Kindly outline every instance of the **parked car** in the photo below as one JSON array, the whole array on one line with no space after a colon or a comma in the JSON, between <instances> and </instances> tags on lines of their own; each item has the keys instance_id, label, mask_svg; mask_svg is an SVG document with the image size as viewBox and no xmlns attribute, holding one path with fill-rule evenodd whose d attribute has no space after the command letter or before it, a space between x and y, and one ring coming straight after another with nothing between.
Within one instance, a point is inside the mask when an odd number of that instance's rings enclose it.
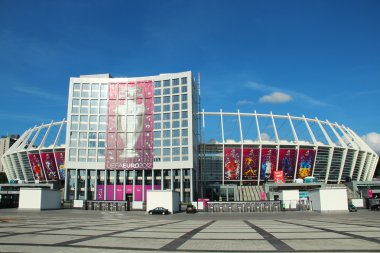
<instances>
[{"instance_id":1,"label":"parked car","mask_svg":"<svg viewBox=\"0 0 380 253\"><path fill-rule=\"evenodd\" d=\"M169 213L168 209L166 209L162 207L157 207L153 209L148 211L148 214L152 215L157 214L164 215L169 214Z\"/></svg>"},{"instance_id":2,"label":"parked car","mask_svg":"<svg viewBox=\"0 0 380 253\"><path fill-rule=\"evenodd\" d=\"M349 212L357 212L357 208L352 204L349 204L348 207Z\"/></svg>"},{"instance_id":3,"label":"parked car","mask_svg":"<svg viewBox=\"0 0 380 253\"><path fill-rule=\"evenodd\" d=\"M198 210L194 207L196 206L191 205L187 205L186 212L187 213L196 213L197 211Z\"/></svg>"}]
</instances>

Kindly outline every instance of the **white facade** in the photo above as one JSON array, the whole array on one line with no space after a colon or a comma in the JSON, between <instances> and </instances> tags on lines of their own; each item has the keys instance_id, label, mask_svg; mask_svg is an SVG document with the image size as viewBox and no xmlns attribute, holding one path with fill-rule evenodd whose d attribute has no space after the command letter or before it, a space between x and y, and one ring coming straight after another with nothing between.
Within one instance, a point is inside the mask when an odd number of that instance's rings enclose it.
<instances>
[{"instance_id":1,"label":"white facade","mask_svg":"<svg viewBox=\"0 0 380 253\"><path fill-rule=\"evenodd\" d=\"M51 189L39 188L20 188L19 205L19 209L31 209L40 210L59 209L61 208L61 204L60 191Z\"/></svg>"}]
</instances>

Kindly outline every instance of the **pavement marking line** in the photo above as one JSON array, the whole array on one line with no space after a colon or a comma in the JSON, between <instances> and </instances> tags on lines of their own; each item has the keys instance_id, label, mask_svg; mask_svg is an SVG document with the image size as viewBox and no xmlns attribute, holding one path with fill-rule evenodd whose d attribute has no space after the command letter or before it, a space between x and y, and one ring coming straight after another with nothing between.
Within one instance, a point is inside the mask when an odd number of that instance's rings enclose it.
<instances>
[{"instance_id":1,"label":"pavement marking line","mask_svg":"<svg viewBox=\"0 0 380 253\"><path fill-rule=\"evenodd\" d=\"M176 239L171 242L160 248L160 250L175 251L182 245L187 241L191 239L193 236L201 231L215 222L215 220L214 220L207 223L188 232Z\"/></svg>"},{"instance_id":2,"label":"pavement marking line","mask_svg":"<svg viewBox=\"0 0 380 253\"><path fill-rule=\"evenodd\" d=\"M360 239L376 243L380 244L380 240L375 238L368 237L352 234L347 232L339 231L331 229L308 225L285 221L275 220L278 222L295 225L311 228L322 230L322 231L335 233L343 235L350 237L352 237L356 239Z\"/></svg>"},{"instance_id":3,"label":"pavement marking line","mask_svg":"<svg viewBox=\"0 0 380 253\"><path fill-rule=\"evenodd\" d=\"M174 224L182 222L183 221L174 221L176 222L165 223L153 225L142 227L134 228L126 230L121 230L108 233L104 234L97 235L93 236L87 236L84 238L77 239L53 244L55 246L67 246L67 245L81 242L91 240L98 239L98 238L111 236L122 233L140 230L141 229L156 227L164 225Z\"/></svg>"},{"instance_id":4,"label":"pavement marking line","mask_svg":"<svg viewBox=\"0 0 380 253\"><path fill-rule=\"evenodd\" d=\"M277 238L270 233L263 229L257 226L246 220L244 220L244 222L258 233L274 247L275 247L277 251L281 251L290 252L296 251L294 249L281 240Z\"/></svg>"}]
</instances>

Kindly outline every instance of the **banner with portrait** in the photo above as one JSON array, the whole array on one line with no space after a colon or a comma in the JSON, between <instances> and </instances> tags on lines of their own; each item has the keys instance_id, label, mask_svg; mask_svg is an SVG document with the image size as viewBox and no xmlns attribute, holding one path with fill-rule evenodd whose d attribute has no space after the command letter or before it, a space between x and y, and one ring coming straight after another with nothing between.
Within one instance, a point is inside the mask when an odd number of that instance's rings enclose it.
<instances>
[{"instance_id":1,"label":"banner with portrait","mask_svg":"<svg viewBox=\"0 0 380 253\"><path fill-rule=\"evenodd\" d=\"M154 117L153 118L154 107L153 94L154 88L152 79L145 81L140 81L125 83L110 83L108 89L108 105L107 128L106 169L153 169L153 139Z\"/></svg>"},{"instance_id":2,"label":"banner with portrait","mask_svg":"<svg viewBox=\"0 0 380 253\"><path fill-rule=\"evenodd\" d=\"M281 148L279 151L279 161L278 170L282 170L285 179L294 179L295 168L296 162L296 149L285 148Z\"/></svg>"},{"instance_id":3,"label":"banner with portrait","mask_svg":"<svg viewBox=\"0 0 380 253\"><path fill-rule=\"evenodd\" d=\"M276 169L277 157L277 149L275 148L262 148L261 158L261 162L260 179L262 180L266 180L273 179L273 173Z\"/></svg>"},{"instance_id":4,"label":"banner with portrait","mask_svg":"<svg viewBox=\"0 0 380 253\"><path fill-rule=\"evenodd\" d=\"M46 177L48 181L49 180L55 181L59 180L59 176L56 164L54 157L54 153L52 152L43 152L45 153L41 153L41 159Z\"/></svg>"},{"instance_id":5,"label":"banner with portrait","mask_svg":"<svg viewBox=\"0 0 380 253\"><path fill-rule=\"evenodd\" d=\"M56 162L57 168L59 172L59 176L61 180L64 180L65 178L65 152L63 151L58 151L54 153L55 155Z\"/></svg>"},{"instance_id":6,"label":"banner with portrait","mask_svg":"<svg viewBox=\"0 0 380 253\"><path fill-rule=\"evenodd\" d=\"M256 179L258 178L259 162L259 149L257 148L244 148L243 151L243 172L242 179L245 180L251 180Z\"/></svg>"},{"instance_id":7,"label":"banner with portrait","mask_svg":"<svg viewBox=\"0 0 380 253\"><path fill-rule=\"evenodd\" d=\"M224 180L240 180L241 162L241 149L239 148L225 148L224 151Z\"/></svg>"},{"instance_id":8,"label":"banner with portrait","mask_svg":"<svg viewBox=\"0 0 380 253\"><path fill-rule=\"evenodd\" d=\"M43 181L45 180L45 176L43 170L41 159L39 154L29 154L28 156L29 160L33 173L34 179L36 180Z\"/></svg>"},{"instance_id":9,"label":"banner with portrait","mask_svg":"<svg viewBox=\"0 0 380 253\"><path fill-rule=\"evenodd\" d=\"M304 179L304 178L312 175L314 162L315 156L315 150L313 149L300 149L299 151L298 166L296 178L299 178Z\"/></svg>"}]
</instances>

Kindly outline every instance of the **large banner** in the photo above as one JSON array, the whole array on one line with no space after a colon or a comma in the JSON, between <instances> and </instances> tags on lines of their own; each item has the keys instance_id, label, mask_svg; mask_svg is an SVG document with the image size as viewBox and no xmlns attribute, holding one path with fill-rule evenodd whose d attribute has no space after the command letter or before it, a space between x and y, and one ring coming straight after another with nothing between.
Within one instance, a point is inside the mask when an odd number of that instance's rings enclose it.
<instances>
[{"instance_id":1,"label":"large banner","mask_svg":"<svg viewBox=\"0 0 380 253\"><path fill-rule=\"evenodd\" d=\"M111 169L151 169L153 166L153 137L154 119L153 115L154 109L153 92L154 90L153 81L141 81L125 83L110 83L108 89L108 100L107 137L106 160L106 168Z\"/></svg>"},{"instance_id":2,"label":"large banner","mask_svg":"<svg viewBox=\"0 0 380 253\"><path fill-rule=\"evenodd\" d=\"M259 149L257 148L244 148L243 151L243 172L242 179L245 180L249 180L256 179L258 178L259 162Z\"/></svg>"},{"instance_id":3,"label":"large banner","mask_svg":"<svg viewBox=\"0 0 380 253\"><path fill-rule=\"evenodd\" d=\"M261 166L260 179L263 180L273 179L273 173L276 169L277 155L277 149L273 148L272 149L264 148L262 149L261 158Z\"/></svg>"},{"instance_id":4,"label":"large banner","mask_svg":"<svg viewBox=\"0 0 380 253\"><path fill-rule=\"evenodd\" d=\"M43 172L42 166L41 159L39 154L29 154L28 156L31 167L32 167L34 178L36 180L42 181L45 180L45 176Z\"/></svg>"},{"instance_id":5,"label":"large banner","mask_svg":"<svg viewBox=\"0 0 380 253\"><path fill-rule=\"evenodd\" d=\"M313 167L315 156L315 150L311 149L300 149L299 152L298 167L297 174L297 178L299 178L304 179L304 178L312 175Z\"/></svg>"},{"instance_id":6,"label":"large banner","mask_svg":"<svg viewBox=\"0 0 380 253\"><path fill-rule=\"evenodd\" d=\"M43 166L47 180L55 180L55 181L59 180L59 177L57 168L56 163L54 157L54 153L52 152L49 152L45 153L41 153L41 158Z\"/></svg>"},{"instance_id":7,"label":"large banner","mask_svg":"<svg viewBox=\"0 0 380 253\"><path fill-rule=\"evenodd\" d=\"M294 179L295 168L296 160L296 150L294 149L281 148L279 151L279 163L278 170L282 170L284 175L284 178L287 179Z\"/></svg>"},{"instance_id":8,"label":"large banner","mask_svg":"<svg viewBox=\"0 0 380 253\"><path fill-rule=\"evenodd\" d=\"M65 152L63 151L58 151L60 152L55 152L55 156L57 168L59 171L59 176L61 180L64 180L65 178Z\"/></svg>"},{"instance_id":9,"label":"large banner","mask_svg":"<svg viewBox=\"0 0 380 253\"><path fill-rule=\"evenodd\" d=\"M239 148L225 148L224 151L224 179L227 180L240 180L241 160L241 149Z\"/></svg>"}]
</instances>

